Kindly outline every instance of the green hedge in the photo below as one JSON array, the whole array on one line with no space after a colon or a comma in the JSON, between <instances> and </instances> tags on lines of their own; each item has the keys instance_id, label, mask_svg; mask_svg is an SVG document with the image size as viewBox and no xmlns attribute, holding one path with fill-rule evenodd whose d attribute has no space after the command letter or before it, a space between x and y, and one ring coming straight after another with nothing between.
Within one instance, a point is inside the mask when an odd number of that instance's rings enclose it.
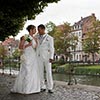
<instances>
[{"instance_id":1,"label":"green hedge","mask_svg":"<svg viewBox=\"0 0 100 100\"><path fill-rule=\"evenodd\" d=\"M93 75L100 75L100 66L87 66L89 67L84 66L86 67L76 67L75 69L75 73L78 74Z\"/></svg>"},{"instance_id":2,"label":"green hedge","mask_svg":"<svg viewBox=\"0 0 100 100\"><path fill-rule=\"evenodd\" d=\"M63 64L65 65L57 66L55 68L55 72L62 73L66 73L68 69L69 65L67 64Z\"/></svg>"},{"instance_id":3,"label":"green hedge","mask_svg":"<svg viewBox=\"0 0 100 100\"><path fill-rule=\"evenodd\" d=\"M55 72L61 73L65 73L70 72L70 71L73 67L74 71L74 74L87 75L100 75L100 65L90 65L92 66L88 65L89 66L85 65L81 66L83 65L79 66L75 65L77 66L73 65L71 65L69 66L68 64L60 65L55 63L54 65L53 63L53 69L55 69Z\"/></svg>"}]
</instances>

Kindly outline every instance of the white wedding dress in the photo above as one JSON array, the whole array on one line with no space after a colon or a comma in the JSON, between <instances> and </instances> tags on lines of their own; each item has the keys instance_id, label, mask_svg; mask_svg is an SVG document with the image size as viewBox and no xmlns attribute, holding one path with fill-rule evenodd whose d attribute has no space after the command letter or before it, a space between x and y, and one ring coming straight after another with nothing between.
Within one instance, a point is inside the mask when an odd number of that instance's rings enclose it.
<instances>
[{"instance_id":1,"label":"white wedding dress","mask_svg":"<svg viewBox=\"0 0 100 100\"><path fill-rule=\"evenodd\" d=\"M40 78L38 65L37 60L36 52L34 46L36 43L34 39L32 41L32 46L30 46L25 49L24 50L23 55L21 57L21 64L20 71L15 81L15 83L13 89L10 91L17 93L28 94L40 92ZM25 44L29 43L27 41L26 40Z\"/></svg>"}]
</instances>

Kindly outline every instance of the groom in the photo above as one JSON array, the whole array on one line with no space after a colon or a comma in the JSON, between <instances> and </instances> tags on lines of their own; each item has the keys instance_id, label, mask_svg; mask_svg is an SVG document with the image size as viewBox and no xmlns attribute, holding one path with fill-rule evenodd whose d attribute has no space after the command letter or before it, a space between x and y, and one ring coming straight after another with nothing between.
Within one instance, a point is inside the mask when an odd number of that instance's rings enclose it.
<instances>
[{"instance_id":1,"label":"groom","mask_svg":"<svg viewBox=\"0 0 100 100\"><path fill-rule=\"evenodd\" d=\"M41 89L41 92L46 91L46 87L47 88L49 93L53 93L52 88L53 90L53 86L52 71L52 66L51 65L53 60L54 52L54 42L53 37L52 37L46 33L45 32L45 26L42 24L41 23L38 27L38 33L37 37L39 42L37 50L38 59L39 63L40 73ZM46 71L46 76L47 84L45 84L44 72L44 68Z\"/></svg>"}]
</instances>

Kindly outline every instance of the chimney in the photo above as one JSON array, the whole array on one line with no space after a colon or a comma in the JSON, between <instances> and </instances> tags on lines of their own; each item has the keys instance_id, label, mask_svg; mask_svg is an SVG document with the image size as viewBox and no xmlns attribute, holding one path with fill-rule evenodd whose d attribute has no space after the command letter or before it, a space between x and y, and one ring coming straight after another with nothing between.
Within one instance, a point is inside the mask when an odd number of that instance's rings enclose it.
<instances>
[{"instance_id":1,"label":"chimney","mask_svg":"<svg viewBox=\"0 0 100 100\"><path fill-rule=\"evenodd\" d=\"M81 17L81 20L83 20L83 17Z\"/></svg>"},{"instance_id":2,"label":"chimney","mask_svg":"<svg viewBox=\"0 0 100 100\"><path fill-rule=\"evenodd\" d=\"M92 16L95 17L95 13L92 13Z\"/></svg>"},{"instance_id":3,"label":"chimney","mask_svg":"<svg viewBox=\"0 0 100 100\"><path fill-rule=\"evenodd\" d=\"M95 13L92 13L92 16L96 22L96 18Z\"/></svg>"}]
</instances>

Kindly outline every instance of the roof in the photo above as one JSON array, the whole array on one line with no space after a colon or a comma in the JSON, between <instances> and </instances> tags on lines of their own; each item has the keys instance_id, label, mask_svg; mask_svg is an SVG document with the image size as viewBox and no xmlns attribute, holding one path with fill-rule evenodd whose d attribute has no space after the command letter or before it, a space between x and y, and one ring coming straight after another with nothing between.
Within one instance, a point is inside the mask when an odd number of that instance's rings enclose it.
<instances>
[{"instance_id":1,"label":"roof","mask_svg":"<svg viewBox=\"0 0 100 100\"><path fill-rule=\"evenodd\" d=\"M80 20L73 25L73 26L78 25L83 25L83 23L88 21L88 19L89 21L91 17L97 18L95 16L95 14L93 14L89 16L83 18L82 16L81 19L82 20Z\"/></svg>"}]
</instances>

